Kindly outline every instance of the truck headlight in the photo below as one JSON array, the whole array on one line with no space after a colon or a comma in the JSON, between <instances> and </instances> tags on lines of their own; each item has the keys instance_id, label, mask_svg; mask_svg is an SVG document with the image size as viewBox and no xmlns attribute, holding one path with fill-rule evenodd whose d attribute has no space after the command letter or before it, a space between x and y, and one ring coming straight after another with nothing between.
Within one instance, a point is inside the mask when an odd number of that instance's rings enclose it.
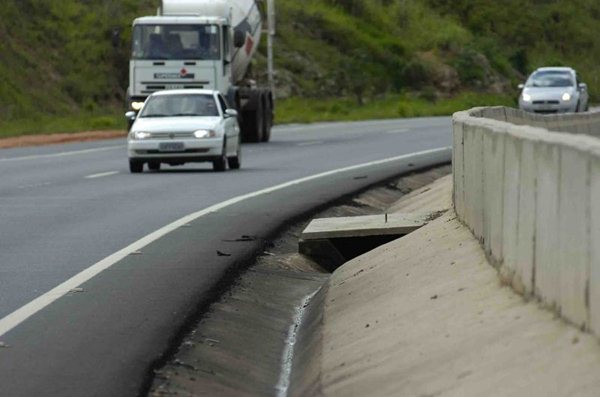
<instances>
[{"instance_id":1,"label":"truck headlight","mask_svg":"<svg viewBox=\"0 0 600 397\"><path fill-rule=\"evenodd\" d=\"M216 137L216 132L213 130L202 129L194 132L194 135L195 137L200 139L205 138L212 138Z\"/></svg>"},{"instance_id":2,"label":"truck headlight","mask_svg":"<svg viewBox=\"0 0 600 397\"><path fill-rule=\"evenodd\" d=\"M131 138L137 140L142 140L147 139L151 137L151 133L147 132L139 131L135 131L131 133Z\"/></svg>"},{"instance_id":3,"label":"truck headlight","mask_svg":"<svg viewBox=\"0 0 600 397\"><path fill-rule=\"evenodd\" d=\"M523 101L527 102L531 102L532 98L531 95L524 93L523 92L522 97Z\"/></svg>"},{"instance_id":4,"label":"truck headlight","mask_svg":"<svg viewBox=\"0 0 600 397\"><path fill-rule=\"evenodd\" d=\"M562 100L566 102L570 101L572 97L571 94L567 93L564 93L562 97Z\"/></svg>"}]
</instances>

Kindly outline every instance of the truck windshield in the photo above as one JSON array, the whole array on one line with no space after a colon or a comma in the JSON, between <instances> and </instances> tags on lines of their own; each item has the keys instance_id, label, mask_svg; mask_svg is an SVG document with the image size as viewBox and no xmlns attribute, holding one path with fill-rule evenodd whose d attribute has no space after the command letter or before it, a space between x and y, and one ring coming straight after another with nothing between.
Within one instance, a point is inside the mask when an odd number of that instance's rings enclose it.
<instances>
[{"instance_id":1,"label":"truck windshield","mask_svg":"<svg viewBox=\"0 0 600 397\"><path fill-rule=\"evenodd\" d=\"M150 97L144 106L140 116L141 118L176 117L207 116L220 116L215 99L212 95L190 94L171 94L169 95L158 95Z\"/></svg>"},{"instance_id":2,"label":"truck windshield","mask_svg":"<svg viewBox=\"0 0 600 397\"><path fill-rule=\"evenodd\" d=\"M200 59L215 60L220 59L219 30L217 25L148 25L144 24L134 26L133 39L132 58L139 60L196 60Z\"/></svg>"}]
</instances>

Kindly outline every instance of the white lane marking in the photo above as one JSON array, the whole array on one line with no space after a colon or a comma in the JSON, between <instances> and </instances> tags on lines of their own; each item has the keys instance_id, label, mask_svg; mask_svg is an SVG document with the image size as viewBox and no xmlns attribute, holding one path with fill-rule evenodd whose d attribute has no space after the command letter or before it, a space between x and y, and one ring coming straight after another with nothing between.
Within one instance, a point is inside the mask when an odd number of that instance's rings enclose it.
<instances>
[{"instance_id":1,"label":"white lane marking","mask_svg":"<svg viewBox=\"0 0 600 397\"><path fill-rule=\"evenodd\" d=\"M323 141L308 141L310 142L305 142L299 143L295 146L311 146L321 144L325 142Z\"/></svg>"},{"instance_id":2,"label":"white lane marking","mask_svg":"<svg viewBox=\"0 0 600 397\"><path fill-rule=\"evenodd\" d=\"M6 162L19 161L39 159L51 158L72 156L84 154L94 153L125 148L127 145L119 145L117 146L112 146L90 149L80 150L76 151L62 152L50 154L33 155L27 156L8 158L0 158L0 162Z\"/></svg>"},{"instance_id":3,"label":"white lane marking","mask_svg":"<svg viewBox=\"0 0 600 397\"><path fill-rule=\"evenodd\" d=\"M393 130L385 131L386 134L400 134L410 132L410 130L406 128L401 128L403 129L399 129Z\"/></svg>"},{"instance_id":4,"label":"white lane marking","mask_svg":"<svg viewBox=\"0 0 600 397\"><path fill-rule=\"evenodd\" d=\"M40 187L50 186L52 184L49 182L45 182L41 183L26 185L19 185L17 188L22 190L23 189L37 188Z\"/></svg>"},{"instance_id":5,"label":"white lane marking","mask_svg":"<svg viewBox=\"0 0 600 397\"><path fill-rule=\"evenodd\" d=\"M85 179L93 179L105 177L114 175L119 174L119 171L109 171L111 172L107 172L90 175L86 176Z\"/></svg>"},{"instance_id":6,"label":"white lane marking","mask_svg":"<svg viewBox=\"0 0 600 397\"><path fill-rule=\"evenodd\" d=\"M186 216L150 234L96 263L49 291L13 312L0 320L0 337L55 301L69 293L105 270L111 267L129 255L139 252L146 246L171 232L208 214L213 213L243 201L317 179L341 173L360 169L372 166L398 161L423 155L441 153L450 151L451 147L432 149L356 165L329 171L298 179L233 198Z\"/></svg>"}]
</instances>

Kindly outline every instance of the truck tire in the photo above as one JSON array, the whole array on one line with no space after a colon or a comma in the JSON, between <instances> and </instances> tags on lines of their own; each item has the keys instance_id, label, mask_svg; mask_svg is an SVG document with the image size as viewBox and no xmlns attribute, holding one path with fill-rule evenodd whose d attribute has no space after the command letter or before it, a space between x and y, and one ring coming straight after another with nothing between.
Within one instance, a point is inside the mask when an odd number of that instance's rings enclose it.
<instances>
[{"instance_id":1,"label":"truck tire","mask_svg":"<svg viewBox=\"0 0 600 397\"><path fill-rule=\"evenodd\" d=\"M263 126L264 112L262 102L263 102L259 91L258 93L254 92L245 108L242 118L243 119L242 126L243 137L245 142L261 142L264 128Z\"/></svg>"},{"instance_id":2,"label":"truck tire","mask_svg":"<svg viewBox=\"0 0 600 397\"><path fill-rule=\"evenodd\" d=\"M271 130L273 123L273 103L271 91L265 90L262 96L263 98L263 129L261 141L264 142L269 142L271 134Z\"/></svg>"}]
</instances>

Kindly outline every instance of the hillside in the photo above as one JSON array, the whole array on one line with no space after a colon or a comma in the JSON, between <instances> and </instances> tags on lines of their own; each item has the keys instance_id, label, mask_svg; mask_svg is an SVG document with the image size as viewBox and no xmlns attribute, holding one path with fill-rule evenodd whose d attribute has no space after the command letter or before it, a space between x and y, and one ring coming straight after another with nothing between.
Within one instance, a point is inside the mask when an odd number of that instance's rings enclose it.
<instances>
[{"instance_id":1,"label":"hillside","mask_svg":"<svg viewBox=\"0 0 600 397\"><path fill-rule=\"evenodd\" d=\"M535 0L509 0L500 2L478 0L276 0L278 16L276 50L277 85L279 98L348 98L359 107L387 97L414 98L432 103L470 93L487 93L486 99L496 96L504 101L516 95L515 87L529 71L540 65L571 65L578 69L589 86L593 98L600 98L599 64L594 61L600 57L599 33L600 3L593 0L578 0L542 2ZM129 27L133 17L155 13L158 0L103 0L89 1L5 0L0 10L0 114L3 123L59 116L117 114L123 110L129 48ZM264 57L259 57L254 68L257 79L264 79ZM113 46L114 29L122 33Z\"/></svg>"}]
</instances>

